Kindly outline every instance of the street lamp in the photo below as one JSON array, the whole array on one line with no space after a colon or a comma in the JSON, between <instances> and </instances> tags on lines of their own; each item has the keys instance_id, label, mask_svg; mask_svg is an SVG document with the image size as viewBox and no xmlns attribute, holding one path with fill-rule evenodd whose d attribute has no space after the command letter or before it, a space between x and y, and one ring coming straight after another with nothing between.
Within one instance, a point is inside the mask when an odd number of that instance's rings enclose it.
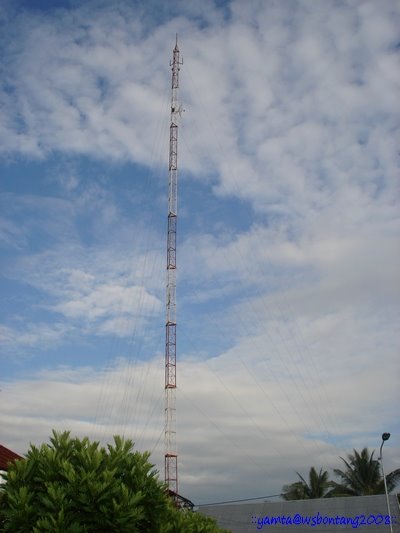
<instances>
[{"instance_id":1,"label":"street lamp","mask_svg":"<svg viewBox=\"0 0 400 533\"><path fill-rule=\"evenodd\" d=\"M383 433L382 436L382 442L380 448L380 460L382 468L382 471L384 483L386 498L387 507L388 511L390 528L391 533L393 533L392 523L390 511L390 507L388 493L386 480L383 461L382 450L384 442L388 440L390 437L390 433Z\"/></svg>"}]
</instances>

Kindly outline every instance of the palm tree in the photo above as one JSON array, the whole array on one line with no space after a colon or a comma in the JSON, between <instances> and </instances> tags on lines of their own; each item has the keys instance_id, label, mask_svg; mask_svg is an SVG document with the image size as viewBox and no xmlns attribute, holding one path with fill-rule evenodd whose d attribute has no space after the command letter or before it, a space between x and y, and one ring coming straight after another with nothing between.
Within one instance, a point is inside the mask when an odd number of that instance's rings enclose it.
<instances>
[{"instance_id":1,"label":"palm tree","mask_svg":"<svg viewBox=\"0 0 400 533\"><path fill-rule=\"evenodd\" d=\"M301 480L284 486L282 496L286 500L290 500L313 499L327 497L329 493L328 490L331 486L331 483L328 479L328 472L321 469L318 474L314 467L311 467L309 474L309 479L308 483L298 472L296 472L300 479Z\"/></svg>"},{"instance_id":2,"label":"palm tree","mask_svg":"<svg viewBox=\"0 0 400 533\"><path fill-rule=\"evenodd\" d=\"M334 469L334 473L341 479L341 483L332 482L333 489L330 494L333 496L355 496L380 494L384 493L384 484L379 460L373 458L374 452L370 453L366 447L359 453L354 449L352 454L348 454L347 460L341 458L347 468L343 471L339 469ZM400 483L400 469L397 469L385 476L389 493Z\"/></svg>"}]
</instances>

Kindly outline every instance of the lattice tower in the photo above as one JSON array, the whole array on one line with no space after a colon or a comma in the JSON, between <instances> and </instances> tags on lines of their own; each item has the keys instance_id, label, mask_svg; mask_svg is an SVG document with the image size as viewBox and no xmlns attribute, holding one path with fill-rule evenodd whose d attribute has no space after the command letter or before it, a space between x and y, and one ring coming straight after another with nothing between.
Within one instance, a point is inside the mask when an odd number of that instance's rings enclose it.
<instances>
[{"instance_id":1,"label":"lattice tower","mask_svg":"<svg viewBox=\"0 0 400 533\"><path fill-rule=\"evenodd\" d=\"M168 212L167 247L166 315L165 366L165 481L172 495L176 500L178 493L178 460L176 442L176 327L176 242L177 220L177 189L178 167L178 123L181 113L181 108L178 101L179 77L180 66L183 62L179 58L178 38L173 51L173 58L170 64L172 68L172 85L170 125L169 158Z\"/></svg>"}]
</instances>

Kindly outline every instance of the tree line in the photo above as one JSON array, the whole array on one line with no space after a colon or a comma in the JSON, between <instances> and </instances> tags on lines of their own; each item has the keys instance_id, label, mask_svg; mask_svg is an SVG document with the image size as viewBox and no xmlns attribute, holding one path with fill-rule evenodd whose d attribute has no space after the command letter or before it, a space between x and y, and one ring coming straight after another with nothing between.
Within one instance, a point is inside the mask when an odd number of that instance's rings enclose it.
<instances>
[{"instance_id":1,"label":"tree line","mask_svg":"<svg viewBox=\"0 0 400 533\"><path fill-rule=\"evenodd\" d=\"M381 467L379 460L374 458L374 450L371 454L367 448L363 448L360 452L353 450L353 453L347 455L347 459L340 457L344 465L344 469L333 469L334 473L340 481L330 480L328 472L321 468L318 473L315 467L311 467L309 472L308 481L301 475L297 472L299 480L289 485L284 485L282 491L282 497L286 500L296 500L322 498L384 494L384 482ZM386 480L388 492L392 491L400 482L400 468L386 475Z\"/></svg>"}]
</instances>

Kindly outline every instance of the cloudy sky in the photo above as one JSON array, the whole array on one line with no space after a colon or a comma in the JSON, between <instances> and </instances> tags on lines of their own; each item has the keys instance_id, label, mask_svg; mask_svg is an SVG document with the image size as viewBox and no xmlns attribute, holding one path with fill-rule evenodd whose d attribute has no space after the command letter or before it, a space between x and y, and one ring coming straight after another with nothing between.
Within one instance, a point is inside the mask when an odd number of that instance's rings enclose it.
<instances>
[{"instance_id":1,"label":"cloudy sky","mask_svg":"<svg viewBox=\"0 0 400 533\"><path fill-rule=\"evenodd\" d=\"M177 33L184 63L180 72L180 97L183 109L179 135L178 296L178 349L177 432L180 492L197 504L275 494L311 467L340 467L338 457L361 447L379 448L382 431L393 433L385 448L387 471L399 466L399 302L400 230L399 183L400 5L394 0L285 0L126 1L122 0L2 0L0 7L0 192L1 305L0 310L0 443L22 453L33 443L47 441L53 427L108 442L116 432L133 439L140 450L149 450L163 478L165 287L169 118L172 51Z\"/></svg>"}]
</instances>

